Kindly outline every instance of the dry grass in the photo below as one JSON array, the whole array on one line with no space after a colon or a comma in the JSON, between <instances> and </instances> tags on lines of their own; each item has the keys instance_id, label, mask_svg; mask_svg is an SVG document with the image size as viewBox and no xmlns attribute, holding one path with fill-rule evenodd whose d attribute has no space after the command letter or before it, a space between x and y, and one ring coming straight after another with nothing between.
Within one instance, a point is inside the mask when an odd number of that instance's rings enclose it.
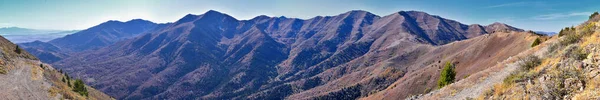
<instances>
[{"instance_id":1,"label":"dry grass","mask_svg":"<svg viewBox=\"0 0 600 100\"><path fill-rule=\"evenodd\" d=\"M42 69L39 65L39 64L32 63L32 67L36 67L31 70L40 70L40 73L43 73L44 77L48 80L53 84L53 88L51 86L48 92L51 97L60 96L59 98L65 99L80 100L115 100L109 96L90 87L86 86L90 94L86 97L79 94L73 91L73 88L69 87L67 83L63 82L62 81L61 79L65 76L46 64L45 63L43 67L47 69ZM74 79L73 81L72 79L71 84L74 84Z\"/></svg>"},{"instance_id":2,"label":"dry grass","mask_svg":"<svg viewBox=\"0 0 600 100\"><path fill-rule=\"evenodd\" d=\"M5 67L0 65L0 74L6 74L8 72Z\"/></svg>"},{"instance_id":3,"label":"dry grass","mask_svg":"<svg viewBox=\"0 0 600 100\"><path fill-rule=\"evenodd\" d=\"M583 100L600 99L600 77L594 74L598 71L597 64L585 65L582 64L581 60L589 59L596 55L587 55L591 52L599 52L590 49L595 48L599 45L599 42L600 33L594 30L598 30L596 26L597 22L589 22L577 27L576 32L559 39L562 45L555 48L548 53L562 56L549 56L543 61L541 65L531 70L524 72L516 72L519 74L514 74L505 79L503 83L495 85L491 90L485 92L479 99L566 99ZM524 79L529 81L514 81Z\"/></svg>"}]
</instances>

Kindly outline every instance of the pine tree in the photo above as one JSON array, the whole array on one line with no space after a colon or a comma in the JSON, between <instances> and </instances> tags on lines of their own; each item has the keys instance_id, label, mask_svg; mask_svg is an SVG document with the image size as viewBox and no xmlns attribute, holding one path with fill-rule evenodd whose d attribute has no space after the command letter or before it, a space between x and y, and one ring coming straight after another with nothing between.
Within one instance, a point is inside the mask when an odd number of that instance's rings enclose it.
<instances>
[{"instance_id":1,"label":"pine tree","mask_svg":"<svg viewBox=\"0 0 600 100\"><path fill-rule=\"evenodd\" d=\"M70 76L66 73L65 74L65 78L66 76L67 80L70 80Z\"/></svg>"},{"instance_id":2,"label":"pine tree","mask_svg":"<svg viewBox=\"0 0 600 100\"><path fill-rule=\"evenodd\" d=\"M81 79L77 79L74 84L73 91L74 91L80 94L80 95L87 96L88 96L88 92L85 86L85 85Z\"/></svg>"},{"instance_id":3,"label":"pine tree","mask_svg":"<svg viewBox=\"0 0 600 100\"><path fill-rule=\"evenodd\" d=\"M17 44L15 51L18 55L19 54L21 53L21 50Z\"/></svg>"},{"instance_id":4,"label":"pine tree","mask_svg":"<svg viewBox=\"0 0 600 100\"><path fill-rule=\"evenodd\" d=\"M70 80L67 78L67 83L68 87L72 87Z\"/></svg>"},{"instance_id":5,"label":"pine tree","mask_svg":"<svg viewBox=\"0 0 600 100\"><path fill-rule=\"evenodd\" d=\"M564 29L561 29L558 35L559 37L564 35Z\"/></svg>"},{"instance_id":6,"label":"pine tree","mask_svg":"<svg viewBox=\"0 0 600 100\"><path fill-rule=\"evenodd\" d=\"M541 42L542 41L538 38L536 38L532 44L531 47L534 47L540 44Z\"/></svg>"},{"instance_id":7,"label":"pine tree","mask_svg":"<svg viewBox=\"0 0 600 100\"><path fill-rule=\"evenodd\" d=\"M455 67L452 63L448 62L447 62L445 66L442 70L440 74L440 77L438 81L438 88L441 88L452 83L455 79L456 72L455 71Z\"/></svg>"},{"instance_id":8,"label":"pine tree","mask_svg":"<svg viewBox=\"0 0 600 100\"><path fill-rule=\"evenodd\" d=\"M66 80L63 76L62 81L62 82L66 82Z\"/></svg>"},{"instance_id":9,"label":"pine tree","mask_svg":"<svg viewBox=\"0 0 600 100\"><path fill-rule=\"evenodd\" d=\"M600 13L596 12L594 12L593 14L589 16L589 19L591 19Z\"/></svg>"}]
</instances>

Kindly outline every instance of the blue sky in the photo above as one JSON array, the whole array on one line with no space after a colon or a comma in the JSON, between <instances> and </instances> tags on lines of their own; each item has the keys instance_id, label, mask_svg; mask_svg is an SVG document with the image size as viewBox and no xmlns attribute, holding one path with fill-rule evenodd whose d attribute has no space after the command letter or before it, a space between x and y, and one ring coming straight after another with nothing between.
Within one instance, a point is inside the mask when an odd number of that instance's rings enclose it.
<instances>
[{"instance_id":1,"label":"blue sky","mask_svg":"<svg viewBox=\"0 0 600 100\"><path fill-rule=\"evenodd\" d=\"M187 14L201 14L211 9L226 13L238 19L249 19L259 15L295 17L306 19L316 16L327 16L340 14L352 10L365 10L383 16L404 10L416 10L458 21L467 24L490 24L494 22L500 22L528 30L547 31L558 31L563 27L576 25L586 20L591 13L600 9L600 1L595 0L481 0L0 0L0 27L8 27L13 26L38 29L58 29L62 30L85 29L109 20L116 20L125 21L139 18L161 23L173 22Z\"/></svg>"}]
</instances>

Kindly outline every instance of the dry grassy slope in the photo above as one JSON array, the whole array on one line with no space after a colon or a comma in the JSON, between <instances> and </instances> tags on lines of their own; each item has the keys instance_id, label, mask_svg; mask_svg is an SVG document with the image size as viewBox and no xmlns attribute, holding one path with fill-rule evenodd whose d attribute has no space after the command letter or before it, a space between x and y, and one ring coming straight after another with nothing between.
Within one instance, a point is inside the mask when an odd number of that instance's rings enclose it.
<instances>
[{"instance_id":1,"label":"dry grassy slope","mask_svg":"<svg viewBox=\"0 0 600 100\"><path fill-rule=\"evenodd\" d=\"M538 56L542 57L541 64L530 70L517 70L511 73L526 73L523 75L515 74L516 78L506 78L504 82L495 84L493 88L489 89L478 97L478 99L556 99L595 100L600 99L600 54L598 56L600 44L600 30L599 25L600 16L596 16L588 21L576 27L569 32L565 32L563 36L554 38L553 42L548 42L548 47L545 52L544 49L540 49ZM518 80L522 80L520 81L506 82L507 79ZM570 40L579 40L572 42L565 42ZM573 50L579 50L582 52L577 52Z\"/></svg>"},{"instance_id":2,"label":"dry grassy slope","mask_svg":"<svg viewBox=\"0 0 600 100\"><path fill-rule=\"evenodd\" d=\"M24 50L21 50L21 54L16 52L16 45L0 36L0 47L2 51L0 51L0 69L4 70L0 75L0 97L4 99L17 100L17 99L32 100L65 99L63 98L81 100L87 99L94 100L110 100L111 97L88 86L89 97L81 96L72 91L72 88L69 88L66 83L61 81L63 75L52 67L45 64L44 68L40 67L41 62L36 58Z\"/></svg>"},{"instance_id":3,"label":"dry grassy slope","mask_svg":"<svg viewBox=\"0 0 600 100\"><path fill-rule=\"evenodd\" d=\"M590 20L576 27L575 31L567 32L562 37L555 36L535 48L525 51L490 68L472 75L465 79L425 95L412 98L413 99L423 99L427 100L434 99L465 99L470 98L483 99L564 99L585 100L600 99L600 63L600 50L597 48L600 47L600 27L598 29L600 17L596 16ZM537 56L541 58L540 64L528 70L522 68L522 63L526 61L520 59L529 56ZM572 42L565 42L569 40L579 40ZM581 50L581 52L576 52L572 50ZM584 54L583 58L581 58L580 54Z\"/></svg>"},{"instance_id":4,"label":"dry grassy slope","mask_svg":"<svg viewBox=\"0 0 600 100\"><path fill-rule=\"evenodd\" d=\"M471 39L463 41L460 41L437 47L433 47L426 53L418 58L414 64L410 65L408 72L401 78L391 85L389 85L386 89L368 96L362 99L387 99L406 98L407 96L425 93L436 88L437 80L439 76L439 72L444 62L450 61L457 62L457 80L462 80L464 77L491 67L497 63L526 50L530 48L532 41L539 36L524 32L512 32L508 33L495 33L481 36ZM383 72L377 69L372 72Z\"/></svg>"},{"instance_id":5,"label":"dry grassy slope","mask_svg":"<svg viewBox=\"0 0 600 100\"><path fill-rule=\"evenodd\" d=\"M428 88L435 88L436 81L439 73L441 62L445 62L450 60L458 62L458 79L462 79L462 77L482 70L512 56L529 49L532 42L537 36L528 33L520 32L512 32L510 33L495 33L481 36L471 39L456 42L441 46L418 45L406 47L401 46L389 48L381 48L380 52L370 53L364 56L351 61L346 65L341 65L344 67L333 68L317 76L329 81L323 85L290 96L286 99L309 99L315 97L323 96L335 92L340 92L341 88L355 86L360 83L362 94L374 95L365 99L383 99L384 96L390 98L404 98L409 95L425 93ZM370 66L363 68L354 66L374 62L379 62ZM328 80L340 73L350 73L333 80ZM393 85L387 85L386 81L380 80L395 80L400 77ZM386 90L379 92L380 88Z\"/></svg>"}]
</instances>

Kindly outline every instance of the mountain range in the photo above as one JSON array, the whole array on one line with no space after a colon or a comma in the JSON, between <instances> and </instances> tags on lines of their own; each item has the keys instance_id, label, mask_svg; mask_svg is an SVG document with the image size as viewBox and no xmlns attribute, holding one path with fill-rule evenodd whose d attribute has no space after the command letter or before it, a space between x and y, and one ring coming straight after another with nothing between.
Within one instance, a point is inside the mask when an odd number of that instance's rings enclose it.
<instances>
[{"instance_id":1,"label":"mountain range","mask_svg":"<svg viewBox=\"0 0 600 100\"><path fill-rule=\"evenodd\" d=\"M21 43L37 41L48 41L57 38L65 36L65 35L74 33L78 31L79 30L64 31L66 30L48 30L32 29L16 27L3 27L5 28L0 28L0 35L4 36L5 37L12 42L17 43Z\"/></svg>"},{"instance_id":2,"label":"mountain range","mask_svg":"<svg viewBox=\"0 0 600 100\"><path fill-rule=\"evenodd\" d=\"M172 23L159 24L139 19L124 22L109 21L82 31L46 42L37 41L19 44L25 49L42 60L75 76L83 78L85 82L103 92L118 99L310 99L405 98L411 95L426 93L435 88L442 62L457 62L458 80L488 68L495 64L531 48L529 44L542 35L535 34L501 23L486 25L473 24L467 25L456 21L417 11L401 11L385 16L379 16L366 11L356 10L333 16L319 16L308 19L260 16L247 20L238 20L226 14L212 10L200 15L189 14Z\"/></svg>"}]
</instances>

